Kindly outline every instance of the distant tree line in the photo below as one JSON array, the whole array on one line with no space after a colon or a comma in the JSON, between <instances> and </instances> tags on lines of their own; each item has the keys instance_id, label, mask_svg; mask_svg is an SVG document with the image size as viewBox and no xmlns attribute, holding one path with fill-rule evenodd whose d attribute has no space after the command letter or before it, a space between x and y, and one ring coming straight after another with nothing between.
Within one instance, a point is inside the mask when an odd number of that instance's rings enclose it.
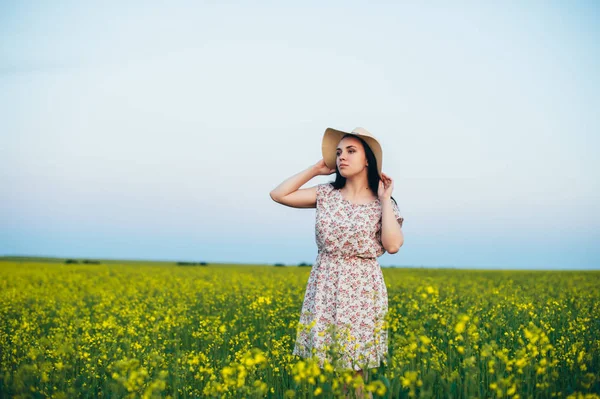
<instances>
[{"instance_id":1,"label":"distant tree line","mask_svg":"<svg viewBox=\"0 0 600 399\"><path fill-rule=\"evenodd\" d=\"M181 266L198 266L196 265L202 266L206 266L207 264L207 262L187 262L179 261L181 262L177 262L176 265Z\"/></svg>"},{"instance_id":2,"label":"distant tree line","mask_svg":"<svg viewBox=\"0 0 600 399\"><path fill-rule=\"evenodd\" d=\"M80 262L82 263L85 264L101 264L101 262L96 260L92 260L84 259ZM74 259L66 259L64 263L67 264L78 264L80 263L78 260Z\"/></svg>"},{"instance_id":3,"label":"distant tree line","mask_svg":"<svg viewBox=\"0 0 600 399\"><path fill-rule=\"evenodd\" d=\"M101 264L101 262L97 260L92 260L84 259L80 261L76 259L66 259L64 263L67 264ZM195 262L179 261L175 263L178 266L206 266L209 264L203 261L201 262ZM302 262L296 266L303 267L312 267L311 263ZM283 263L275 263L274 266L279 267L283 267L286 265Z\"/></svg>"},{"instance_id":4,"label":"distant tree line","mask_svg":"<svg viewBox=\"0 0 600 399\"><path fill-rule=\"evenodd\" d=\"M310 267L313 265L309 263L301 262L303 263L300 263L296 266L303 267ZM282 267L286 265L282 263L275 263L274 266L278 267Z\"/></svg>"}]
</instances>

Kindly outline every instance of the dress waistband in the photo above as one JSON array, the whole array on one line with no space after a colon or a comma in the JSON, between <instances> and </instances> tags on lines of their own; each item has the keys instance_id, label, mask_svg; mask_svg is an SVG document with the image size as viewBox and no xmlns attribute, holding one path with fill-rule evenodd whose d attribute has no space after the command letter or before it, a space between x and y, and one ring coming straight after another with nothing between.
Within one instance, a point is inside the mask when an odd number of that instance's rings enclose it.
<instances>
[{"instance_id":1,"label":"dress waistband","mask_svg":"<svg viewBox=\"0 0 600 399\"><path fill-rule=\"evenodd\" d=\"M376 259L376 257L367 255L355 254L351 254L339 253L324 251L319 251L318 254L322 256L324 255L329 256L347 258L352 258L371 259Z\"/></svg>"}]
</instances>

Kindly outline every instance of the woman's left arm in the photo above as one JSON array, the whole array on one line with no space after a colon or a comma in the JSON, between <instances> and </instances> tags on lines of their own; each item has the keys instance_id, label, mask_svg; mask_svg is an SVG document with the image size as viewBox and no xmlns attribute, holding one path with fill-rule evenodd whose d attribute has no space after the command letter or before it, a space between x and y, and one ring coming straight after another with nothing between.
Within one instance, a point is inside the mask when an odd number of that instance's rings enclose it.
<instances>
[{"instance_id":1,"label":"woman's left arm","mask_svg":"<svg viewBox=\"0 0 600 399\"><path fill-rule=\"evenodd\" d=\"M399 222L396 217L393 207L391 196L393 188L393 180L388 176L383 173L379 183L378 196L380 200L382 213L381 236L381 241L384 248L388 253L393 254L398 252L399 248L403 245L404 239L403 233Z\"/></svg>"},{"instance_id":2,"label":"woman's left arm","mask_svg":"<svg viewBox=\"0 0 600 399\"><path fill-rule=\"evenodd\" d=\"M382 219L381 230L381 238L382 244L386 251L391 254L397 253L399 249L403 244L404 238L400 223L398 222L394 213L391 197L389 198L381 198Z\"/></svg>"}]
</instances>

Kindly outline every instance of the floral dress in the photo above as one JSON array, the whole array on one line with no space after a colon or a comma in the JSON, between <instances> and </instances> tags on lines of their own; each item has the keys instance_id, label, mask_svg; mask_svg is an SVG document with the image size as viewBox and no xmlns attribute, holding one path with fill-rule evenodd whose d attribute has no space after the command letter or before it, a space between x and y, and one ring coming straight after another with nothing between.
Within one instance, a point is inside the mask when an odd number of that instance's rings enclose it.
<instances>
[{"instance_id":1,"label":"floral dress","mask_svg":"<svg viewBox=\"0 0 600 399\"><path fill-rule=\"evenodd\" d=\"M386 253L381 242L381 204L379 198L366 204L354 204L344 199L339 189L334 189L330 183L317 185L316 216L315 232L318 254L309 277L301 312L293 354L306 358L316 355L322 369L326 358L336 368L358 370L379 367L382 360L387 365L387 326L384 319L388 309L387 291L381 268L376 258ZM395 202L390 199L397 220L402 227L403 219Z\"/></svg>"}]
</instances>

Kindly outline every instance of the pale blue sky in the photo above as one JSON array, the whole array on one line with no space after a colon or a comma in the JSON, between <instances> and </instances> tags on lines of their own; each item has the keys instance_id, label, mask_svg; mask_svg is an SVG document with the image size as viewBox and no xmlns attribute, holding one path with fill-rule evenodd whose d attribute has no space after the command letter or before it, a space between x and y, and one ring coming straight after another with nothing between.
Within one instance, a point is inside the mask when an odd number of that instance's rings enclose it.
<instances>
[{"instance_id":1,"label":"pale blue sky","mask_svg":"<svg viewBox=\"0 0 600 399\"><path fill-rule=\"evenodd\" d=\"M362 125L380 138L384 153L383 171L395 179L394 195L404 217L405 244L397 254L379 257L380 265L489 268L574 269L600 268L600 236L600 6L595 2L428 2L148 2L13 2L0 4L0 182L2 189L0 216L0 254L112 258L283 263L313 262L317 253L314 234L314 209L291 209L271 201L268 192L285 179L319 161L321 138L326 127L349 130ZM334 179L322 176L307 182L306 187Z\"/></svg>"}]
</instances>

